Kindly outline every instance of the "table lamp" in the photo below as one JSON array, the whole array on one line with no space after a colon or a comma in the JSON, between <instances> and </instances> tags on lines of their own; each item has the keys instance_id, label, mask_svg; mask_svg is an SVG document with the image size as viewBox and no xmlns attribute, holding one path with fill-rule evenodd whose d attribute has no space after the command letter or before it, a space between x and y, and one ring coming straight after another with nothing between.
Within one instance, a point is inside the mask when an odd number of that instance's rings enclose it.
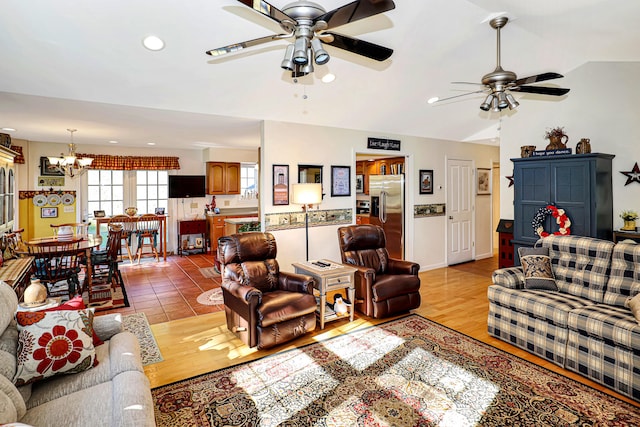
<instances>
[{"instance_id":1,"label":"table lamp","mask_svg":"<svg viewBox=\"0 0 640 427\"><path fill-rule=\"evenodd\" d=\"M318 183L300 183L292 185L292 203L301 205L305 214L306 256L306 260L309 261L308 214L308 209L315 205L322 203L322 185Z\"/></svg>"}]
</instances>

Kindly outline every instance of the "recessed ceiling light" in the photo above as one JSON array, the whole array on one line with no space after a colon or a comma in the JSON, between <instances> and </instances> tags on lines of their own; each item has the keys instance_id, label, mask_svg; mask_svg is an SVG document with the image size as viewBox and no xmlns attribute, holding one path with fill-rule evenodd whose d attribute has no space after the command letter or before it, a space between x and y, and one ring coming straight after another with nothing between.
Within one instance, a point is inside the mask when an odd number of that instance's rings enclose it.
<instances>
[{"instance_id":1,"label":"recessed ceiling light","mask_svg":"<svg viewBox=\"0 0 640 427\"><path fill-rule=\"evenodd\" d=\"M149 142L148 141L147 145L153 146L157 144L154 142Z\"/></svg>"},{"instance_id":2,"label":"recessed ceiling light","mask_svg":"<svg viewBox=\"0 0 640 427\"><path fill-rule=\"evenodd\" d=\"M119 142L115 140L114 140L107 141L111 144L118 144Z\"/></svg>"},{"instance_id":3,"label":"recessed ceiling light","mask_svg":"<svg viewBox=\"0 0 640 427\"><path fill-rule=\"evenodd\" d=\"M428 104L432 104L438 101L439 99L439 97L433 97L427 100Z\"/></svg>"},{"instance_id":4,"label":"recessed ceiling light","mask_svg":"<svg viewBox=\"0 0 640 427\"><path fill-rule=\"evenodd\" d=\"M158 51L164 48L164 44L165 45L163 40L156 36L148 36L143 39L143 45L148 49L154 51Z\"/></svg>"},{"instance_id":5,"label":"recessed ceiling light","mask_svg":"<svg viewBox=\"0 0 640 427\"><path fill-rule=\"evenodd\" d=\"M334 81L336 77L334 74L330 73L329 73L325 75L324 75L321 80L325 83L329 83Z\"/></svg>"},{"instance_id":6,"label":"recessed ceiling light","mask_svg":"<svg viewBox=\"0 0 640 427\"><path fill-rule=\"evenodd\" d=\"M17 130L16 129L8 127L4 127L0 129L0 130L9 132L13 132Z\"/></svg>"}]
</instances>

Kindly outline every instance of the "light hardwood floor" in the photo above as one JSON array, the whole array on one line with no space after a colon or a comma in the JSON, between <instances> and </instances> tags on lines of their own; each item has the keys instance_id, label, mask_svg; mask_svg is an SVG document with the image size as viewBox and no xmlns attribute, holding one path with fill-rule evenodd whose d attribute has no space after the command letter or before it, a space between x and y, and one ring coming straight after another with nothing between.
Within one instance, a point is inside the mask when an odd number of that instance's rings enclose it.
<instances>
[{"instance_id":1,"label":"light hardwood floor","mask_svg":"<svg viewBox=\"0 0 640 427\"><path fill-rule=\"evenodd\" d=\"M355 321L340 320L326 324L325 329L316 331L290 343L268 351L249 349L226 328L224 311L152 325L152 329L165 361L144 368L153 388L204 373L252 360L280 351L321 340L380 322L357 313ZM640 405L595 383L488 335L487 329L488 303L485 290L491 283L491 274L497 267L497 257L420 273L422 305L414 312L429 319L527 360L574 379L640 407Z\"/></svg>"}]
</instances>

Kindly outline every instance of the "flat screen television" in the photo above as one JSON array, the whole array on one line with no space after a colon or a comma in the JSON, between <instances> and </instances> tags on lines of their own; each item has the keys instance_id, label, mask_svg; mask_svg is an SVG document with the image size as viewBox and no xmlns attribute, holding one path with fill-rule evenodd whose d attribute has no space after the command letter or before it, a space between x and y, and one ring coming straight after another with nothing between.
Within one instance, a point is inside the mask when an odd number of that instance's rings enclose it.
<instances>
[{"instance_id":1,"label":"flat screen television","mask_svg":"<svg viewBox=\"0 0 640 427\"><path fill-rule=\"evenodd\" d=\"M187 198L204 197L206 196L205 181L205 175L169 175L168 186L169 198Z\"/></svg>"}]
</instances>

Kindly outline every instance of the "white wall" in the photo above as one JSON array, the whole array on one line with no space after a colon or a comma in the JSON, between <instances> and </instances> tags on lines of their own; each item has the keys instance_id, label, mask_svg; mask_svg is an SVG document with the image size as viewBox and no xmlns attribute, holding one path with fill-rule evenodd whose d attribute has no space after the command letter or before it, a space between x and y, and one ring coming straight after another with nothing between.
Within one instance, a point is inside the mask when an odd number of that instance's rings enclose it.
<instances>
[{"instance_id":1,"label":"white wall","mask_svg":"<svg viewBox=\"0 0 640 427\"><path fill-rule=\"evenodd\" d=\"M368 132L267 121L263 125L261 185L263 196L260 201L262 214L295 211L301 208L295 205L273 206L271 193L273 164L289 164L290 184L297 182L297 164L314 164L323 165L323 184L326 195L320 209L330 209L355 208L355 169L356 153L368 153L407 156L406 167L406 258L418 262L423 270L430 269L446 265L446 216L413 219L413 206L417 204L446 203L445 173L447 157L473 160L476 167L491 168L493 162L499 158L499 148L491 146L397 135L373 135ZM274 231L278 244L278 260L283 269L290 269L290 263L304 259L305 249L305 229ZM309 228L310 259L324 258L340 260L337 236L337 225ZM476 203L482 213L476 216L476 256L481 257L492 253L491 216L490 196L476 196ZM347 165L352 167L352 197L330 197L330 169L332 165ZM366 150L367 137L381 137L401 140L401 152ZM434 195L418 195L417 182L419 169L434 169Z\"/></svg>"},{"instance_id":2,"label":"white wall","mask_svg":"<svg viewBox=\"0 0 640 427\"><path fill-rule=\"evenodd\" d=\"M634 183L625 186L626 178L620 171L630 171L636 162L640 162L640 123L638 119L640 92L638 81L640 74L640 63L606 63L592 62L584 65L566 74L565 78L553 82L560 86L572 89L564 100L557 100L552 97L522 98L517 113L503 118L501 136L501 218L513 218L513 187L507 187L508 183L504 176L512 175L513 163L509 160L520 156L520 145L535 145L538 150L543 150L549 142L543 138L546 128L563 126L569 137L568 147L574 149L580 138L591 138L592 152L614 154L613 165L613 201L614 227L618 228L623 225L618 213L629 208L640 212L640 184Z\"/></svg>"}]
</instances>

